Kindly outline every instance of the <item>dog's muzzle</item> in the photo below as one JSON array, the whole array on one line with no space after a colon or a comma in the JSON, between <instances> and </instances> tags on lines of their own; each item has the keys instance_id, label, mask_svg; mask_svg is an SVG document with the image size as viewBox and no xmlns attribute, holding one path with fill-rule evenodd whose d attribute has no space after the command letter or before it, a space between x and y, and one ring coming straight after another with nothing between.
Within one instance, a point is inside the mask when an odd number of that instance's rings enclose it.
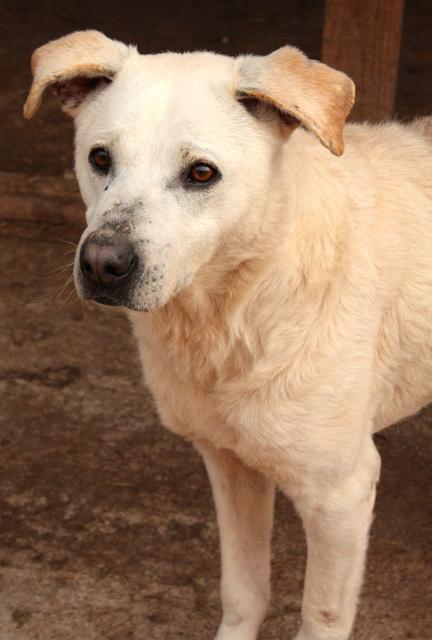
<instances>
[{"instance_id":1,"label":"dog's muzzle","mask_svg":"<svg viewBox=\"0 0 432 640\"><path fill-rule=\"evenodd\" d=\"M124 236L120 234L113 234L108 237L102 234L93 234L86 239L81 248L79 257L80 275L80 281L83 297L87 299L92 299L100 303L115 306L126 304L131 292L133 280L138 268L138 257L133 244Z\"/></svg>"}]
</instances>

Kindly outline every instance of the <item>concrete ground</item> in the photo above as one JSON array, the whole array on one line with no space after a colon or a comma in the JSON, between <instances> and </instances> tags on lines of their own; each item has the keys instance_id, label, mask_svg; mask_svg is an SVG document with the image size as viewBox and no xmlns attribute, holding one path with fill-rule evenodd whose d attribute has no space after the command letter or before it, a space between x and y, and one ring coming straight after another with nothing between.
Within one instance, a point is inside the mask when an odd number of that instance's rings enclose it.
<instances>
[{"instance_id":1,"label":"concrete ground","mask_svg":"<svg viewBox=\"0 0 432 640\"><path fill-rule=\"evenodd\" d=\"M218 589L219 564L217 531L209 487L201 461L190 445L162 429L140 377L139 365L126 319L120 314L80 303L74 295L68 266L80 229L65 225L28 222L46 197L47 210L72 206L70 195L62 200L59 176L71 169L70 123L57 114L55 103L49 99L37 122L25 126L19 112L28 82L28 58L34 46L76 28L95 26L121 38L139 41L143 50L205 46L223 51L267 51L288 40L318 56L322 17L321 2L270 2L263 12L258 2L214 3L204 10L200 2L175 3L163 0L156 6L132 1L129 12L120 11L122 3L106 0L104 6L79 0L62 6L43 0L36 5L24 0L4 0L0 64L4 144L0 145L0 172L9 172L9 180L0 180L0 640L211 640L220 616ZM364 590L353 640L432 640L432 499L432 409L377 437L383 465ZM298 627L306 548L301 526L287 499L278 495L273 551L273 603L259 639L290 640ZM426 0L408 2L397 112L405 116L431 111L432 85L425 80L432 64L432 5ZM290 15L286 23L281 18L282 10ZM24 178L39 173L43 179Z\"/></svg>"}]
</instances>

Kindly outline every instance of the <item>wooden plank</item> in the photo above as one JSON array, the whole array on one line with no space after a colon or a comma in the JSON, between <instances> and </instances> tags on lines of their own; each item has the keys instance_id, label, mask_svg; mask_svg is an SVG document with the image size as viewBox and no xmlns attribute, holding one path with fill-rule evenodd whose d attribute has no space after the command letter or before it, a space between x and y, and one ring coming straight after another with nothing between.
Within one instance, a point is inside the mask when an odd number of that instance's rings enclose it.
<instances>
[{"instance_id":1,"label":"wooden plank","mask_svg":"<svg viewBox=\"0 0 432 640\"><path fill-rule=\"evenodd\" d=\"M85 222L84 211L84 206L80 197L75 177L45 176L27 176L22 174L6 172L0 172L0 221L29 221L61 225L84 226Z\"/></svg>"},{"instance_id":2,"label":"wooden plank","mask_svg":"<svg viewBox=\"0 0 432 640\"><path fill-rule=\"evenodd\" d=\"M325 63L345 72L354 80L357 89L356 103L352 113L352 119L377 121L393 115L396 91L404 4L404 0L326 0L322 53L322 58Z\"/></svg>"}]
</instances>

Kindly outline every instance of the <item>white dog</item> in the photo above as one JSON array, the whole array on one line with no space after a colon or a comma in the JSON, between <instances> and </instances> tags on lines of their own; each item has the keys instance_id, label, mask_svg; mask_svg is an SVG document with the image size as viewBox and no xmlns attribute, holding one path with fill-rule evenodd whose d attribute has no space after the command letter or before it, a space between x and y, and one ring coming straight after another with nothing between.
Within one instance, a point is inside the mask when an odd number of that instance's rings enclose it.
<instances>
[{"instance_id":1,"label":"white dog","mask_svg":"<svg viewBox=\"0 0 432 640\"><path fill-rule=\"evenodd\" d=\"M371 433L416 412L432 399L432 122L425 120L410 124L352 125L345 127L346 150L344 156L343 126L354 100L354 84L342 73L308 59L296 49L287 46L267 56L233 58L209 53L144 55L95 31L78 32L42 46L33 56L34 82L25 106L26 118L36 112L44 89L51 85L76 124L76 169L89 223L77 250L75 284L82 298L129 309L148 385L154 395L162 421L170 429L190 439L203 455L214 493L221 538L223 616L216 640L254 640L269 603L269 566L274 488L277 484L294 502L306 531L308 556L299 640L348 640L360 589L380 463Z\"/></svg>"}]
</instances>

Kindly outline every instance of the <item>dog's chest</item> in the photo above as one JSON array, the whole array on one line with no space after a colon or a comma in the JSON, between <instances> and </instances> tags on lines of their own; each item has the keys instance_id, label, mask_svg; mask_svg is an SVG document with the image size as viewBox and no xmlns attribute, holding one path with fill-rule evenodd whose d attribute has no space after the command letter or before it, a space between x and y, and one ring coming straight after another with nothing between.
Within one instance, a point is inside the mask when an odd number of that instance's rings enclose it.
<instances>
[{"instance_id":1,"label":"dog's chest","mask_svg":"<svg viewBox=\"0 0 432 640\"><path fill-rule=\"evenodd\" d=\"M274 403L270 386L264 389L250 388L250 354L244 343L237 344L226 355L224 361L218 364L217 350L213 352L210 347L212 340L202 342L203 350L200 354L191 349L192 341L180 351L170 352L166 344L136 331L146 384L152 393L162 422L170 430L198 444L209 443L216 447L231 450L246 464L267 476L277 483L289 482L290 490L295 491L299 479L304 472L303 467L304 449L310 445L301 434L300 422L294 406L291 410L287 403Z\"/></svg>"},{"instance_id":2,"label":"dog's chest","mask_svg":"<svg viewBox=\"0 0 432 640\"><path fill-rule=\"evenodd\" d=\"M221 332L215 333L210 330L188 335L188 339L179 339L178 335L161 338L147 326L133 322L144 373L145 382L154 397L162 422L171 430L194 441L205 440L210 441L216 446L236 450L244 435L238 420L230 418L231 408L237 406L247 386L246 373L250 365L251 355L242 341L233 342ZM228 396L226 392L228 388L232 390Z\"/></svg>"}]
</instances>

